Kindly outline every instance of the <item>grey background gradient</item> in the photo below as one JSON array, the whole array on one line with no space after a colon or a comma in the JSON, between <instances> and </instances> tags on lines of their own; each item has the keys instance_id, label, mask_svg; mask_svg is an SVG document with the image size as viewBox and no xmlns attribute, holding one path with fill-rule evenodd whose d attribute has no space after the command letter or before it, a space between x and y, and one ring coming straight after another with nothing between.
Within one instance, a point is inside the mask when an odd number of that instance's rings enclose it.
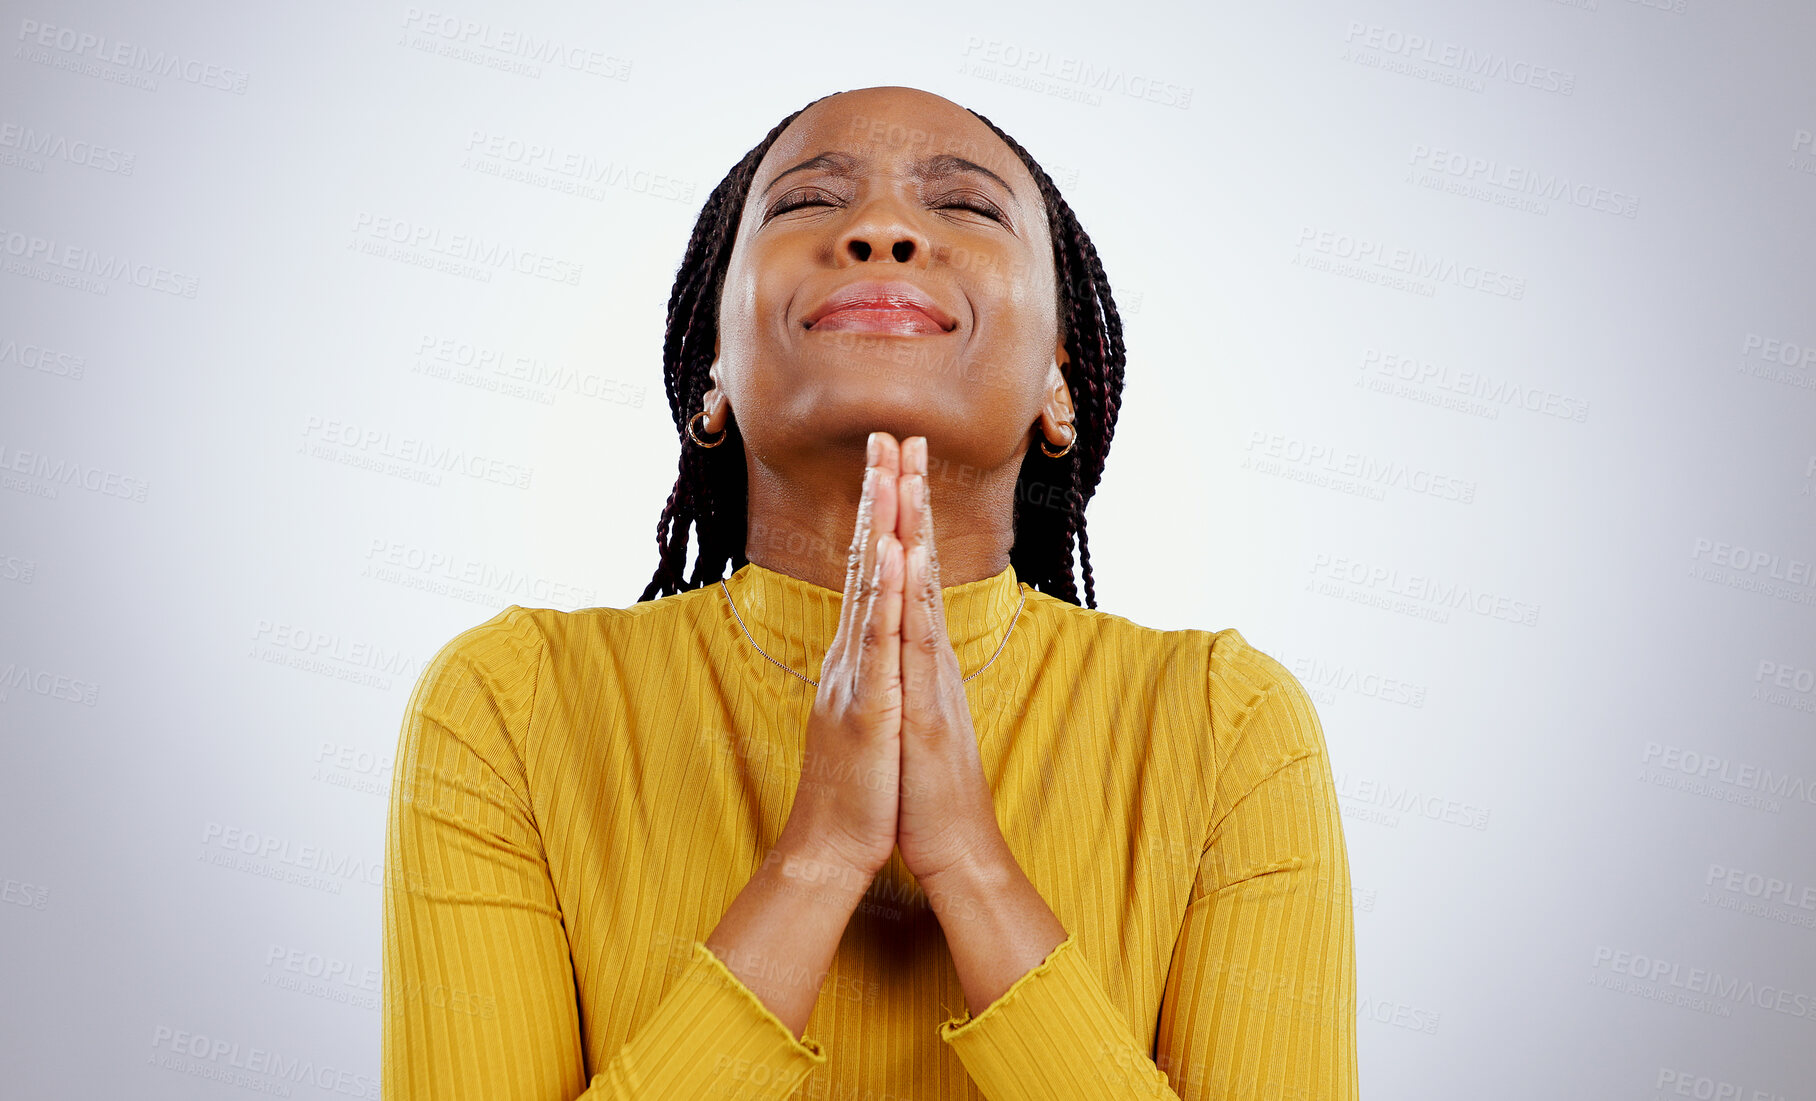
<instances>
[{"instance_id":1,"label":"grey background gradient","mask_svg":"<svg viewBox=\"0 0 1816 1101\"><path fill-rule=\"evenodd\" d=\"M382 848L393 751L413 678L446 640L510 604L566 608L633 603L655 566L653 536L678 449L659 374L665 300L700 203L777 120L823 93L884 83L923 87L990 116L1043 162L1099 247L1127 327L1126 400L1106 478L1088 514L1100 607L1157 628L1238 628L1302 679L1323 717L1355 876L1363 1092L1379 1101L1807 1097L1816 1079L1816 830L1816 10L1806 4L1657 0L1230 4L968 4L952 11L571 4L140 5L6 1L0 37L0 1077L10 1098L377 1096Z\"/></svg>"}]
</instances>

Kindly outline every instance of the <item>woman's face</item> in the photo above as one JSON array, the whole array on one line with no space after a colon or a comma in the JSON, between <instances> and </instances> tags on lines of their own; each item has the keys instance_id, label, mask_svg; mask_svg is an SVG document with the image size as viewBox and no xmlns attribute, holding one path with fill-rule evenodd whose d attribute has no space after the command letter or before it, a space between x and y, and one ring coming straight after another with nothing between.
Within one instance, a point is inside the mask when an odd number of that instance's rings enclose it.
<instances>
[{"instance_id":1,"label":"woman's face","mask_svg":"<svg viewBox=\"0 0 1816 1101\"><path fill-rule=\"evenodd\" d=\"M1050 232L1037 186L1019 158L981 120L943 98L916 89L888 87L845 92L813 104L780 135L758 167L742 214L722 293L714 377L753 457L765 468L862 447L872 430L927 437L933 460L989 469L1020 461L1041 411L1068 421L1072 410L1065 386ZM873 282L898 284L894 291L923 295L927 311L825 307Z\"/></svg>"}]
</instances>

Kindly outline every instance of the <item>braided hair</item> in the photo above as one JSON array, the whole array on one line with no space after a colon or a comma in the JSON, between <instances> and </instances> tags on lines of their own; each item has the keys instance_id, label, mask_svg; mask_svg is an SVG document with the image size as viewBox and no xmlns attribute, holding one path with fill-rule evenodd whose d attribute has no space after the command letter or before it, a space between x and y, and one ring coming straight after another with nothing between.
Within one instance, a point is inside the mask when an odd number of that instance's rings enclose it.
<instances>
[{"instance_id":1,"label":"braided hair","mask_svg":"<svg viewBox=\"0 0 1816 1101\"><path fill-rule=\"evenodd\" d=\"M819 99L783 118L740 160L708 197L696 222L669 298L663 357L665 389L681 445L678 476L656 527L659 563L640 600L675 594L714 582L746 564L747 468L735 417L728 422L724 438L737 446L707 449L689 443L687 427L709 388L722 290L744 204L759 163L786 127ZM1065 456L1053 460L1037 447L1027 449L1018 477L1013 509L1011 563L1019 580L1069 603L1079 604L1073 561L1074 539L1081 559L1086 607L1096 607L1084 511L1100 481L1119 413L1125 358L1122 325L1102 264L1092 242L1046 172L1020 144L984 116L972 110L1019 157L1038 186L1047 211L1058 289L1058 319L1069 361L1065 373L1076 415L1076 443ZM690 527L698 531L699 544L692 573L684 578Z\"/></svg>"}]
</instances>

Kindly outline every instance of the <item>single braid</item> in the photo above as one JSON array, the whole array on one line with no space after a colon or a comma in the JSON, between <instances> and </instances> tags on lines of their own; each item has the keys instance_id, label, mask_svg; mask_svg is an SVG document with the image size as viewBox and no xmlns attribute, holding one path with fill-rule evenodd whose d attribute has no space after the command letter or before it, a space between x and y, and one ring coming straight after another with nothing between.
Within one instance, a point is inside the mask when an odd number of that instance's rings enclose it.
<instances>
[{"instance_id":1,"label":"single braid","mask_svg":"<svg viewBox=\"0 0 1816 1101\"><path fill-rule=\"evenodd\" d=\"M657 524L658 567L639 599L648 600L700 587L744 565L746 470L741 439L734 422L727 425L723 446L708 450L693 444L687 434L688 422L709 388L720 296L744 202L759 162L784 129L817 99L779 121L759 144L747 153L710 194L697 219L668 301L663 357L665 390L680 443L678 478ZM684 578L690 529L698 529L699 542L692 576Z\"/></svg>"},{"instance_id":2,"label":"single braid","mask_svg":"<svg viewBox=\"0 0 1816 1101\"><path fill-rule=\"evenodd\" d=\"M1068 603L1080 603L1074 572L1074 542L1083 578L1085 607L1097 607L1084 511L1100 482L1119 413L1126 358L1121 321L1098 252L1048 174L1022 146L983 115L971 111L1018 156L1038 186L1047 213L1058 291L1057 317L1068 356L1066 376L1076 414L1074 446L1060 459L1049 458L1038 446L1030 447L1019 470L1012 516L1014 539L1010 560L1019 579ZM663 356L665 389L681 446L677 480L657 524L658 567L639 599L647 600L709 585L746 564L748 473L736 420L727 423L723 447L701 448L687 439L687 425L708 391L722 288L743 207L758 164L786 127L818 99L784 118L739 161L709 196L694 227L669 298ZM693 571L684 579L690 530L699 536Z\"/></svg>"}]
</instances>

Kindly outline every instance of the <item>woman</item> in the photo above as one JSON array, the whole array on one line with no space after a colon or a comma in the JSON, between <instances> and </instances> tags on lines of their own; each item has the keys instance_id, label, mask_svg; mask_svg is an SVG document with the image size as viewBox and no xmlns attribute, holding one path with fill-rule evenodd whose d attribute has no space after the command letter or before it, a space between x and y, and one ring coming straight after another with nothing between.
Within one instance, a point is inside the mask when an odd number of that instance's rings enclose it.
<instances>
[{"instance_id":1,"label":"woman","mask_svg":"<svg viewBox=\"0 0 1816 1101\"><path fill-rule=\"evenodd\" d=\"M1347 858L1320 724L1301 685L1234 630L1156 632L1096 609L1082 511L1100 476L1115 422L1124 360L1120 322L1094 248L1038 163L983 117L916 89L879 87L823 97L780 122L705 203L671 297L664 368L682 448L679 479L658 528L661 563L638 604L565 613L514 606L448 643L418 681L401 735L387 837L382 1094L390 1101L436 1098L1146 1098L1355 1098L1354 961ZM1082 557L1086 608L1071 581L1074 535ZM683 580L689 528L700 535L696 566Z\"/></svg>"}]
</instances>

